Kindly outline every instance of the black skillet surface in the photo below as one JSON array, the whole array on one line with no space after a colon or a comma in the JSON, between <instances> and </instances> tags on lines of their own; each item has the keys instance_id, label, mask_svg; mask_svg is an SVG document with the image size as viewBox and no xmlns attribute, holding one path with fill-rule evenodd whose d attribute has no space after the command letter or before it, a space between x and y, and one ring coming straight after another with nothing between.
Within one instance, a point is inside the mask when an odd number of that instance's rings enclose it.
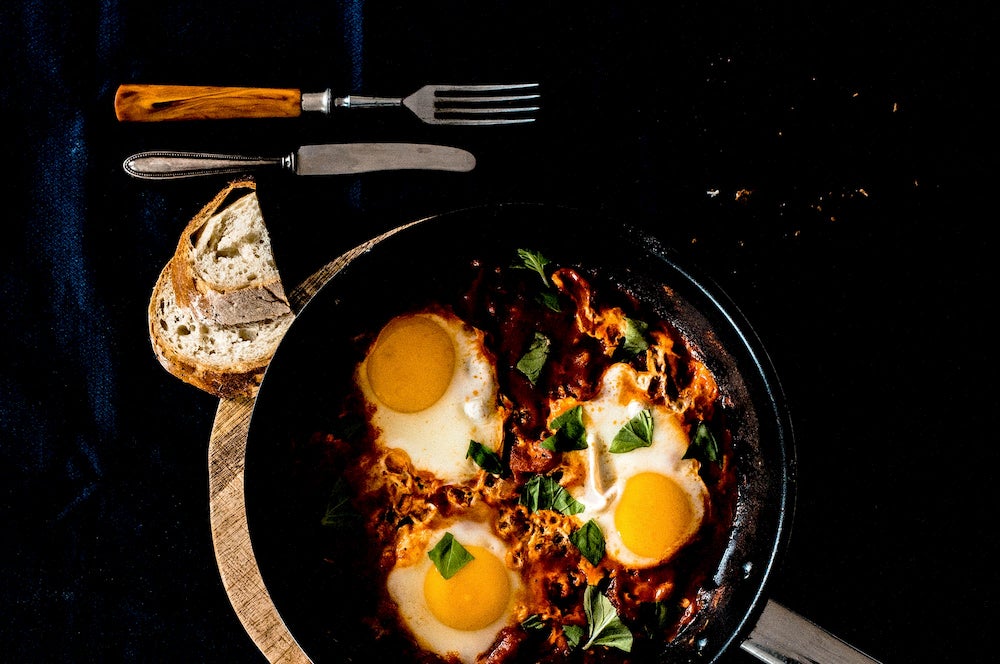
<instances>
[{"instance_id":1,"label":"black skillet surface","mask_svg":"<svg viewBox=\"0 0 1000 664\"><path fill-rule=\"evenodd\" d=\"M702 614L663 654L672 661L711 661L743 639L762 606L767 585L785 543L791 521L794 480L793 438L781 390L764 348L737 308L711 281L680 262L674 252L639 231L598 216L560 207L511 205L469 209L430 218L381 242L327 282L306 305L283 341L265 377L252 418L246 453L246 508L255 555L274 603L293 635L316 662L333 662L392 655L397 645L390 638L376 648L353 621L365 597L344 597L337 580L354 573L321 560L327 536L320 525L330 481L308 473L309 460L292 441L304 441L311 432L335 427L333 407L358 358L344 352L352 335L379 327L392 316L419 303L452 298L469 283L471 258L508 265L521 247L539 250L557 264L576 266L594 279L619 283L665 318L671 320L698 347L732 405L726 414L734 433L740 490L735 527L716 574L718 606Z\"/></svg>"}]
</instances>

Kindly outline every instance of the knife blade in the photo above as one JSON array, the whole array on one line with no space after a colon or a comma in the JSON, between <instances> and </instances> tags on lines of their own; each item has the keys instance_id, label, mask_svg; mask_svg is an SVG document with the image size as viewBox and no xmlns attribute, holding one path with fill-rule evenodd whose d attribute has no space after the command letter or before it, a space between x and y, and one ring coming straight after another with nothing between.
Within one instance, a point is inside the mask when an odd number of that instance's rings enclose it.
<instances>
[{"instance_id":1,"label":"knife blade","mask_svg":"<svg viewBox=\"0 0 1000 664\"><path fill-rule=\"evenodd\" d=\"M474 155L468 151L444 145L405 143L349 143L304 145L284 156L267 157L195 152L149 151L131 155L123 161L123 169L133 177L151 180L175 179L242 172L259 169L286 170L298 175L342 175L381 171L404 170L429 170L459 172L470 172L477 164Z\"/></svg>"}]
</instances>

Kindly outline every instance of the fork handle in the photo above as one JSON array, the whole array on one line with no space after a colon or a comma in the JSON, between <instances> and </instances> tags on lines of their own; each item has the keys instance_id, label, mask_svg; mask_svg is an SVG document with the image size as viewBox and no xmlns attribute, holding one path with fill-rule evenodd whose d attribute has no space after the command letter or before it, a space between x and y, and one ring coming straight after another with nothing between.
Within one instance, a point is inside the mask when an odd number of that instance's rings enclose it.
<instances>
[{"instance_id":1,"label":"fork handle","mask_svg":"<svg viewBox=\"0 0 1000 664\"><path fill-rule=\"evenodd\" d=\"M351 95L343 97L339 97L333 100L334 106L340 108L367 108L390 107L400 106L404 100L398 97L379 97L355 95Z\"/></svg>"},{"instance_id":2,"label":"fork handle","mask_svg":"<svg viewBox=\"0 0 1000 664\"><path fill-rule=\"evenodd\" d=\"M283 118L300 116L303 109L303 95L301 90L286 88L234 87L179 85L124 84L117 89L114 105L118 120L124 122L144 122L186 120L250 118Z\"/></svg>"}]
</instances>

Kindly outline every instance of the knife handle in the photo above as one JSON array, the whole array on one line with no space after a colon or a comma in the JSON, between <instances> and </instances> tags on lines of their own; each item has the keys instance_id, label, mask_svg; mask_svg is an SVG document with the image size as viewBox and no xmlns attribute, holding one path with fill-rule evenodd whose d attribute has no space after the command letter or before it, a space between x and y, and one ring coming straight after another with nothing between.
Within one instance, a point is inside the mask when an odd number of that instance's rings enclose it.
<instances>
[{"instance_id":1,"label":"knife handle","mask_svg":"<svg viewBox=\"0 0 1000 664\"><path fill-rule=\"evenodd\" d=\"M241 173L251 169L268 168L292 169L294 156L276 157L252 157L237 155L190 152L154 151L138 153L127 158L123 163L123 169L130 175L139 179L154 180L164 180L223 174Z\"/></svg>"},{"instance_id":2,"label":"knife handle","mask_svg":"<svg viewBox=\"0 0 1000 664\"><path fill-rule=\"evenodd\" d=\"M124 84L118 87L114 103L118 121L142 122L186 120L253 118L276 118L299 117L302 112L302 93L299 89L278 88L130 84Z\"/></svg>"}]
</instances>

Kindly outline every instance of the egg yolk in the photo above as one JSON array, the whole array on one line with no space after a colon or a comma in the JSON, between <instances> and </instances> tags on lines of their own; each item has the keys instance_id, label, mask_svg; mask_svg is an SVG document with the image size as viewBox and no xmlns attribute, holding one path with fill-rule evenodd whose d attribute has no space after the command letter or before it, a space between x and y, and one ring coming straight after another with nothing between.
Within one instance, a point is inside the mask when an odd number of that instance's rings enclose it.
<instances>
[{"instance_id":1,"label":"egg yolk","mask_svg":"<svg viewBox=\"0 0 1000 664\"><path fill-rule=\"evenodd\" d=\"M431 612L441 623L456 630L471 631L487 627L501 617L508 606L511 592L509 575L502 561L486 549L478 546L465 547L474 558L450 578L446 580L433 565L425 576L424 593L427 604Z\"/></svg>"},{"instance_id":2,"label":"egg yolk","mask_svg":"<svg viewBox=\"0 0 1000 664\"><path fill-rule=\"evenodd\" d=\"M694 513L690 497L675 481L668 477L654 472L645 472L634 475L627 480L618 506L615 513L615 524L625 546L634 553L641 556L659 560L666 558L690 534Z\"/></svg>"},{"instance_id":3,"label":"egg yolk","mask_svg":"<svg viewBox=\"0 0 1000 664\"><path fill-rule=\"evenodd\" d=\"M444 394L451 381L454 370L456 352L450 335L435 321L422 315L393 318L381 331L367 361L367 372L369 383L376 397L389 408L399 412L409 413L418 412L431 406Z\"/></svg>"}]
</instances>

